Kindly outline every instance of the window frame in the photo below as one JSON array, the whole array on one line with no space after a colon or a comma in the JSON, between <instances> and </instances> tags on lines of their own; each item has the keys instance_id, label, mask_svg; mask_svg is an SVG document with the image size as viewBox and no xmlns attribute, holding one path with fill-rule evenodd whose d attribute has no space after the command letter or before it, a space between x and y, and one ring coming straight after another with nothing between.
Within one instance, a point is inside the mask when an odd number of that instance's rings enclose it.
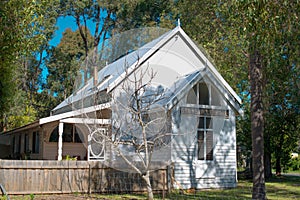
<instances>
[{"instance_id":1,"label":"window frame","mask_svg":"<svg viewBox=\"0 0 300 200\"><path fill-rule=\"evenodd\" d=\"M39 154L40 152L40 135L39 131L34 131L32 134L32 153L35 154Z\"/></svg>"},{"instance_id":2,"label":"window frame","mask_svg":"<svg viewBox=\"0 0 300 200\"><path fill-rule=\"evenodd\" d=\"M26 153L30 152L30 141L29 143L30 138L28 133L27 132L24 136L24 153Z\"/></svg>"},{"instance_id":3,"label":"window frame","mask_svg":"<svg viewBox=\"0 0 300 200\"><path fill-rule=\"evenodd\" d=\"M200 161L206 161L210 162L214 161L215 158L214 153L214 140L213 123L213 117L208 115L204 115L204 116L197 117L199 121L197 129L197 160ZM208 159L207 147L208 143L207 137L208 133L211 133L212 135L212 142L211 147L212 145L212 151L211 155L212 159ZM203 144L200 144L199 137L200 133L203 133ZM203 145L203 159L200 158L200 151L202 146L200 145ZM211 127L207 127L207 119L210 118L210 123L211 121L212 125ZM203 119L203 127L199 127L200 121L202 117Z\"/></svg>"},{"instance_id":4,"label":"window frame","mask_svg":"<svg viewBox=\"0 0 300 200\"><path fill-rule=\"evenodd\" d=\"M81 131L75 124L71 123L64 123L63 134L63 143L85 143L85 139L83 134ZM55 143L59 142L58 141L59 136L58 131L58 126L56 126L51 132L49 137L48 142ZM66 141L67 137L71 138L71 141ZM83 137L81 139L80 135L80 133ZM53 138L51 138L52 136L53 134ZM67 131L68 129L69 131L69 132Z\"/></svg>"},{"instance_id":5,"label":"window frame","mask_svg":"<svg viewBox=\"0 0 300 200\"><path fill-rule=\"evenodd\" d=\"M212 94L214 90L214 92L219 94L218 91L218 90L212 83L206 82L201 81L201 82L196 83L189 91L187 95L186 104L189 105L196 105L211 106L215 106L220 107L221 105L221 103L213 103L213 101ZM201 89L200 85L205 85L208 92L208 104L204 103L205 104L200 104L200 94L201 96L200 87ZM192 91L196 93L196 102L191 103L188 99L190 92L192 92ZM220 96L218 97L219 101L221 101L221 97ZM203 101L206 101L204 98ZM196 86L196 90L195 88Z\"/></svg>"}]
</instances>

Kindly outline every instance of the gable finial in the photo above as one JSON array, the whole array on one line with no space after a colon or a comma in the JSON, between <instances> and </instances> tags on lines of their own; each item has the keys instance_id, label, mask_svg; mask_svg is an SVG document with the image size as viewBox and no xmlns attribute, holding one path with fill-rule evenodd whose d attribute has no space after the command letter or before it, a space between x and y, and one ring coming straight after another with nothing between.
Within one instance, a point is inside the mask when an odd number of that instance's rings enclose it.
<instances>
[{"instance_id":1,"label":"gable finial","mask_svg":"<svg viewBox=\"0 0 300 200\"><path fill-rule=\"evenodd\" d=\"M180 27L181 26L180 22L180 18L178 18L177 21L177 26Z\"/></svg>"}]
</instances>

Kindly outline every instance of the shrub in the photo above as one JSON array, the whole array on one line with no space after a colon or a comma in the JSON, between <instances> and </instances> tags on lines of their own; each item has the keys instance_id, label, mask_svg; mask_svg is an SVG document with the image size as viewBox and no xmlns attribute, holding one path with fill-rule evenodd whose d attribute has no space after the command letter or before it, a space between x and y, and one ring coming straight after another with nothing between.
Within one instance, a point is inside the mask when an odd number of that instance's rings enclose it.
<instances>
[{"instance_id":1,"label":"shrub","mask_svg":"<svg viewBox=\"0 0 300 200\"><path fill-rule=\"evenodd\" d=\"M289 163L288 165L289 169L290 170L295 171L300 170L300 158L298 157L294 157L296 158L292 158Z\"/></svg>"}]
</instances>

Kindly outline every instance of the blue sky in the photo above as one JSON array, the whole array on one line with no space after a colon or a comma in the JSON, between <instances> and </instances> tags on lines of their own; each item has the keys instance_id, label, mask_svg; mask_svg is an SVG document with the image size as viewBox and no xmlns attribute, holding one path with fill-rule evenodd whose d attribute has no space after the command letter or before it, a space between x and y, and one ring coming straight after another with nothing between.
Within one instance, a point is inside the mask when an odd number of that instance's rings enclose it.
<instances>
[{"instance_id":1,"label":"blue sky","mask_svg":"<svg viewBox=\"0 0 300 200\"><path fill-rule=\"evenodd\" d=\"M78 26L76 25L75 18L74 18L70 16L65 16L67 17L59 17L57 20L56 26L59 28L55 31L54 38L48 43L53 46L57 46L59 44L62 37L62 33L68 28L71 28L73 32L74 31L78 29ZM91 32L92 33L94 33L95 29L95 25L94 24L91 20L87 20L87 25Z\"/></svg>"},{"instance_id":2,"label":"blue sky","mask_svg":"<svg viewBox=\"0 0 300 200\"><path fill-rule=\"evenodd\" d=\"M59 43L62 37L62 33L68 28L71 28L73 32L74 31L77 29L77 24L76 26L75 19L72 17L69 16L65 17L59 17L57 20L56 26L59 28L55 31L54 38L48 43L52 46L57 46Z\"/></svg>"},{"instance_id":3,"label":"blue sky","mask_svg":"<svg viewBox=\"0 0 300 200\"><path fill-rule=\"evenodd\" d=\"M75 18L71 16L62 17L64 16L58 18L56 23L57 29L54 34L53 40L52 38L49 42L49 44L52 46L56 46L59 44L64 32L67 28L71 28L72 31L74 31L78 29L78 26L76 25ZM42 66L42 78L44 82L46 82L47 74L48 76L48 71L46 67L44 66ZM95 25L91 20L87 20L87 25L91 32L92 33L94 33L95 29ZM43 52L43 57L46 57L46 52ZM41 91L40 89L39 91Z\"/></svg>"}]
</instances>

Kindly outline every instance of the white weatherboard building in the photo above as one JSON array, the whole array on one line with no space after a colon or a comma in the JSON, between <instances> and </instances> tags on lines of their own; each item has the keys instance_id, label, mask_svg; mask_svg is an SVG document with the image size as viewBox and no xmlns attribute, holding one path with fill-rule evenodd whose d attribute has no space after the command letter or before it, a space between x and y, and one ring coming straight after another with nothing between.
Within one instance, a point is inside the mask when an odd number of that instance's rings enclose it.
<instances>
[{"instance_id":1,"label":"white weatherboard building","mask_svg":"<svg viewBox=\"0 0 300 200\"><path fill-rule=\"evenodd\" d=\"M137 71L150 70L156 73L151 82L168 90L168 95L160 105L164 107L170 115L170 121L171 133L175 136L170 148L170 158L173 168L172 180L173 187L184 188L214 188L235 187L237 182L236 167L236 136L235 123L237 115L242 114L240 98L222 77L204 54L186 34L180 27L176 28L166 33L137 50L132 52L109 64L98 72L97 80L90 79L83 87L52 110L51 116L39 120L33 123L5 133L1 137L10 136L10 147L9 156L16 158L28 156L32 159L48 160L63 159L65 155L75 156L81 160L93 160L101 162L106 159L105 149L95 153L88 142L91 136L91 129L74 125L86 124L101 124L104 131L108 131L112 123L112 110L113 102L111 97L121 87L122 83ZM96 94L100 97L96 105L91 105L89 99L89 92L91 97ZM90 113L97 113L94 117L82 118ZM83 105L80 109L79 105Z\"/></svg>"}]
</instances>

